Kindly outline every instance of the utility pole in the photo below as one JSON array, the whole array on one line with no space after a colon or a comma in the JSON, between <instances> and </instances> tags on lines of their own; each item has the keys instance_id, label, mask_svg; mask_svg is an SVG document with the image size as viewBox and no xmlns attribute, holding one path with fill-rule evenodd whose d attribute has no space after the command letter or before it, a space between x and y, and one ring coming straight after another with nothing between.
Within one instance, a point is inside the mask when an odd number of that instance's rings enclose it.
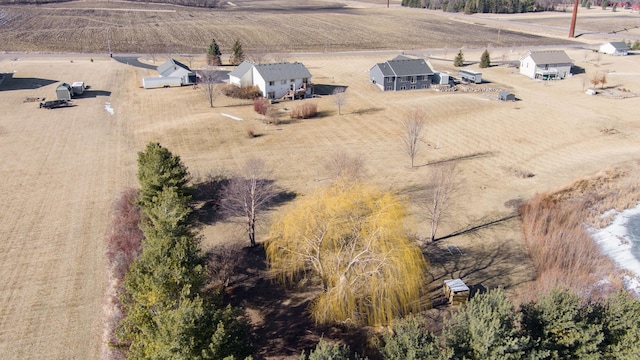
<instances>
[{"instance_id":1,"label":"utility pole","mask_svg":"<svg viewBox=\"0 0 640 360\"><path fill-rule=\"evenodd\" d=\"M111 58L112 56L110 44L110 37L109 28L107 28L107 39L108 47L108 51L110 55Z\"/></svg>"},{"instance_id":2,"label":"utility pole","mask_svg":"<svg viewBox=\"0 0 640 360\"><path fill-rule=\"evenodd\" d=\"M574 0L574 5L572 17L569 34L569 38L574 38L575 32L575 28L577 16L578 7L579 3L578 0Z\"/></svg>"}]
</instances>

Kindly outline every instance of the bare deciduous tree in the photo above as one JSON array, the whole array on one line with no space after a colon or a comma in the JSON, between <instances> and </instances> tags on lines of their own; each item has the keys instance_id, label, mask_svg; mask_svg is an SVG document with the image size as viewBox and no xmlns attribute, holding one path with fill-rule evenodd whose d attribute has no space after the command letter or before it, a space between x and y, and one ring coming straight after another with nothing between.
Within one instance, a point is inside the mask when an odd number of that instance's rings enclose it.
<instances>
[{"instance_id":1,"label":"bare deciduous tree","mask_svg":"<svg viewBox=\"0 0 640 360\"><path fill-rule=\"evenodd\" d=\"M221 202L221 208L230 215L244 218L246 222L246 226L249 237L250 243L252 247L256 245L255 232L255 228L258 216L261 211L268 207L271 202L278 193L276 188L272 180L267 179L269 173L263 160L256 158L249 158L244 165L241 174L232 178L228 184L223 188L223 198Z\"/></svg>"},{"instance_id":2,"label":"bare deciduous tree","mask_svg":"<svg viewBox=\"0 0 640 360\"><path fill-rule=\"evenodd\" d=\"M434 242L437 230L443 219L448 215L452 205L452 198L459 188L459 184L456 178L456 168L455 163L443 163L435 166L429 179L428 186L428 195L423 204L426 210L428 219L430 224L430 240Z\"/></svg>"},{"instance_id":3,"label":"bare deciduous tree","mask_svg":"<svg viewBox=\"0 0 640 360\"><path fill-rule=\"evenodd\" d=\"M218 90L217 85L221 79L221 72L211 69L206 69L198 72L199 78L198 83L211 107L213 107L214 101L218 94Z\"/></svg>"},{"instance_id":4,"label":"bare deciduous tree","mask_svg":"<svg viewBox=\"0 0 640 360\"><path fill-rule=\"evenodd\" d=\"M346 106L347 100L346 89L343 87L336 87L333 92L334 98L333 100L338 109L339 115L341 115L341 109L345 104Z\"/></svg>"},{"instance_id":5,"label":"bare deciduous tree","mask_svg":"<svg viewBox=\"0 0 640 360\"><path fill-rule=\"evenodd\" d=\"M419 110L414 110L406 115L402 122L403 130L401 137L403 150L409 157L411 161L411 167L414 168L414 160L417 153L418 153L420 140L422 139L422 133L425 124L424 113Z\"/></svg>"},{"instance_id":6,"label":"bare deciduous tree","mask_svg":"<svg viewBox=\"0 0 640 360\"><path fill-rule=\"evenodd\" d=\"M359 154L352 155L343 150L338 150L324 162L323 167L330 177L336 179L356 180L364 177L365 173L364 162L365 164L364 158Z\"/></svg>"}]
</instances>

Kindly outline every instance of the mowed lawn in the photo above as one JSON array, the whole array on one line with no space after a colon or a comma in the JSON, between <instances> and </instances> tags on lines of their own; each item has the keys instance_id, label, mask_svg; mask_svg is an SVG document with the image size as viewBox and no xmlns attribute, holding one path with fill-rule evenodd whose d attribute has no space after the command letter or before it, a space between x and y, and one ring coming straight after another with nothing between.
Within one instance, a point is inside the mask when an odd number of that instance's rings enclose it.
<instances>
[{"instance_id":1,"label":"mowed lawn","mask_svg":"<svg viewBox=\"0 0 640 360\"><path fill-rule=\"evenodd\" d=\"M136 185L136 155L148 141L157 141L181 157L194 176L236 171L248 157L262 157L272 168L275 182L300 197L331 182L322 169L326 159L339 149L365 158L368 181L400 194L410 207L407 229L421 238L429 232L422 213L413 201L422 191L435 163L456 162L462 184L453 215L442 224L440 236L511 215L510 200L527 198L612 165L636 160L640 144L640 127L636 120L637 100L587 95L582 91L596 73L606 71L609 90L620 87L640 94L640 74L637 56L596 58L592 52L569 49L568 54L586 72L561 81L536 82L519 75L515 68L498 66L482 70L486 86L514 91L519 102L498 102L492 92L440 93L430 90L385 94L368 82L368 70L374 63L393 58L395 54L334 55L328 54L285 59L305 62L316 84L347 86L347 104L339 115L330 95L304 101L317 103L322 116L315 119L266 126L249 102L219 97L211 109L201 91L190 87L147 90L140 88L140 77L155 76L153 71L136 68L105 58L77 56L6 58L0 62L2 71L15 71L13 80L0 85L0 102L4 107L0 122L0 153L2 157L0 192L0 275L4 282L0 290L0 357L8 359L97 359L100 351L103 296L106 284L104 249L111 203L122 189ZM435 277L463 277L468 281L488 288L499 285L512 289L533 277L523 247L518 221L443 240L441 245L458 245L465 255L433 272ZM411 109L421 109L426 115L425 136L413 170L400 146L401 119ZM58 82L85 81L91 88L87 96L73 101L74 107L51 110L39 109L37 102L23 102L27 97L53 98ZM231 223L213 223L202 227L204 247L224 241L246 241L241 229ZM450 51L446 60L431 60L435 70L455 72ZM492 57L515 59L520 55L509 50L493 50ZM286 120L286 111L301 101L276 104ZM259 240L264 240L268 229L268 215L259 230ZM467 59L479 59L480 54L468 51ZM253 129L259 136L249 139L247 129ZM194 68L203 63L202 58L194 59ZM222 114L240 117L240 122Z\"/></svg>"}]
</instances>

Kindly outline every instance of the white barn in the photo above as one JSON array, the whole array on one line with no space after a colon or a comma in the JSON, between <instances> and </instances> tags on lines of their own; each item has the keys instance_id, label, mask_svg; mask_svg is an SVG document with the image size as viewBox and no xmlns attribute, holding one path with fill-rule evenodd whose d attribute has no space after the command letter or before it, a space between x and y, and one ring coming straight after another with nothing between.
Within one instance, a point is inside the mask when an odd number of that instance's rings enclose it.
<instances>
[{"instance_id":1,"label":"white barn","mask_svg":"<svg viewBox=\"0 0 640 360\"><path fill-rule=\"evenodd\" d=\"M628 45L624 42L609 42L600 46L600 52L606 54L617 56L624 56L628 55L628 51L629 49Z\"/></svg>"},{"instance_id":2,"label":"white barn","mask_svg":"<svg viewBox=\"0 0 640 360\"><path fill-rule=\"evenodd\" d=\"M298 62L292 63L287 62L266 64L256 64L249 61L244 61L234 70L229 73L229 83L240 87L244 87L254 85L258 87L265 98L273 99L288 98L301 98L311 95L311 74L303 64Z\"/></svg>"},{"instance_id":3,"label":"white barn","mask_svg":"<svg viewBox=\"0 0 640 360\"><path fill-rule=\"evenodd\" d=\"M563 50L543 50L541 51L530 51L520 58L520 73L527 76L532 79L540 79L544 80L555 79L562 79L570 75L573 62Z\"/></svg>"}]
</instances>

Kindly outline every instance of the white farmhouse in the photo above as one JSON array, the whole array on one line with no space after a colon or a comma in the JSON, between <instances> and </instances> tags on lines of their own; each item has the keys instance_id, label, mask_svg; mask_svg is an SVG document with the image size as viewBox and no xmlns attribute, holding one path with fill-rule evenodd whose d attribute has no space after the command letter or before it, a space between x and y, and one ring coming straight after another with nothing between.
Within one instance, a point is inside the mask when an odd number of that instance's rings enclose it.
<instances>
[{"instance_id":1,"label":"white farmhouse","mask_svg":"<svg viewBox=\"0 0 640 360\"><path fill-rule=\"evenodd\" d=\"M234 70L229 73L229 83L240 87L244 87L254 85L258 87L265 98L273 99L288 98L303 98L311 95L311 74L302 63L297 62L293 63L288 62L264 64L256 64L248 61L244 61Z\"/></svg>"},{"instance_id":2,"label":"white farmhouse","mask_svg":"<svg viewBox=\"0 0 640 360\"><path fill-rule=\"evenodd\" d=\"M629 49L628 45L624 42L609 42L600 46L600 52L603 53L616 56L624 56L628 55L628 51Z\"/></svg>"},{"instance_id":3,"label":"white farmhouse","mask_svg":"<svg viewBox=\"0 0 640 360\"><path fill-rule=\"evenodd\" d=\"M530 51L520 58L520 73L527 76L532 79L540 79L544 80L557 79L561 79L570 75L573 62L563 50L544 50L542 51Z\"/></svg>"}]
</instances>

